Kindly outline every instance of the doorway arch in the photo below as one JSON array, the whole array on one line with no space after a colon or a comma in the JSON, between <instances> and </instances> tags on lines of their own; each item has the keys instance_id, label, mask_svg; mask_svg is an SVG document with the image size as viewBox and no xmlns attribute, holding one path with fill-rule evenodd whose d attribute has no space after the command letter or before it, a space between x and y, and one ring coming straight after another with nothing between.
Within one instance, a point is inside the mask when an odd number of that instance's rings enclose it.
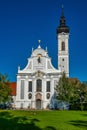
<instances>
[{"instance_id":1,"label":"doorway arch","mask_svg":"<svg viewBox=\"0 0 87 130\"><path fill-rule=\"evenodd\" d=\"M36 102L36 109L41 109L42 107L42 94L41 93L37 93L35 96Z\"/></svg>"},{"instance_id":2,"label":"doorway arch","mask_svg":"<svg viewBox=\"0 0 87 130\"><path fill-rule=\"evenodd\" d=\"M36 102L36 109L41 109L41 99L37 99Z\"/></svg>"}]
</instances>

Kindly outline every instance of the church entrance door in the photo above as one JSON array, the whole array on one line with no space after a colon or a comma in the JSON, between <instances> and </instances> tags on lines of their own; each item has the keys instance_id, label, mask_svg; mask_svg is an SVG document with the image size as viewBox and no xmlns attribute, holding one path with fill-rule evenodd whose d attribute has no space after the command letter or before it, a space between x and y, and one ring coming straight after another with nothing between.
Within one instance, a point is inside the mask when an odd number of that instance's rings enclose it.
<instances>
[{"instance_id":1,"label":"church entrance door","mask_svg":"<svg viewBox=\"0 0 87 130\"><path fill-rule=\"evenodd\" d=\"M38 99L36 101L36 109L41 109L41 101L42 100Z\"/></svg>"}]
</instances>

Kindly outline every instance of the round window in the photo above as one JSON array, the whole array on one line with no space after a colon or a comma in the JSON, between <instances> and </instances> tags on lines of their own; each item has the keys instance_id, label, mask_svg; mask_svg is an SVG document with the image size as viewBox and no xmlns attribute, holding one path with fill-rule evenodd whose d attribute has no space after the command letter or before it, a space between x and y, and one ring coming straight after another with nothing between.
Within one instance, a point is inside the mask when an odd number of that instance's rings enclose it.
<instances>
[{"instance_id":1,"label":"round window","mask_svg":"<svg viewBox=\"0 0 87 130\"><path fill-rule=\"evenodd\" d=\"M28 98L31 99L32 98L32 94L30 93L29 92Z\"/></svg>"},{"instance_id":2,"label":"round window","mask_svg":"<svg viewBox=\"0 0 87 130\"><path fill-rule=\"evenodd\" d=\"M50 94L48 92L46 96L48 100L50 98Z\"/></svg>"}]
</instances>

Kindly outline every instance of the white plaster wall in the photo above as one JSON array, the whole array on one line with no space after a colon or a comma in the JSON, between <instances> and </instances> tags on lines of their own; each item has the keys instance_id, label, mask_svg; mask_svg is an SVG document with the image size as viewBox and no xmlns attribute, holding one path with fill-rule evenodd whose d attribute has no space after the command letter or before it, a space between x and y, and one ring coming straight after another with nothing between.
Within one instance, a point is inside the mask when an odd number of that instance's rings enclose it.
<instances>
[{"instance_id":1,"label":"white plaster wall","mask_svg":"<svg viewBox=\"0 0 87 130\"><path fill-rule=\"evenodd\" d=\"M68 46L69 42L68 44L69 38L69 34L65 33L62 33L58 34L58 66L61 70L62 72L65 71L67 75L68 77L69 75L69 44ZM65 43L65 51L61 51L61 44L63 40ZM64 61L61 60L64 59Z\"/></svg>"},{"instance_id":2,"label":"white plaster wall","mask_svg":"<svg viewBox=\"0 0 87 130\"><path fill-rule=\"evenodd\" d=\"M59 75L60 71L56 69L52 66L51 60L43 49L36 49L38 50L34 51L29 61L29 58L28 61L29 62L25 68L25 69L22 70L18 70L17 83L17 91L16 100L15 105L16 103L16 108L20 108L21 107L21 103L23 103L23 107L25 108L29 108L27 107L30 106L30 108L35 109L36 107L36 101L35 96L37 92L36 91L36 81L37 79L41 79L42 81L42 92L40 92L42 95L42 108L45 109L47 108L47 106L50 102L52 95L53 97L54 91L54 80L59 79L58 78L58 73ZM20 92L21 80L25 80L24 89L24 99L21 100L20 97ZM29 95L28 88L28 82L31 81L32 81L32 92L29 93L32 93L32 100L28 99L28 93ZM51 90L50 92L46 92L46 82L49 81L50 81L50 90ZM40 53L42 54L41 61L42 59L41 63L38 63L37 60L37 54ZM50 99L47 99L46 96L47 93L50 93ZM38 69L41 73L41 76L38 76ZM59 56L59 57L61 61L61 57L62 55ZM48 62L49 60L49 64L48 66ZM30 63L31 61L31 65ZM66 56L65 57L66 59ZM56 76L56 79L55 78Z\"/></svg>"}]
</instances>

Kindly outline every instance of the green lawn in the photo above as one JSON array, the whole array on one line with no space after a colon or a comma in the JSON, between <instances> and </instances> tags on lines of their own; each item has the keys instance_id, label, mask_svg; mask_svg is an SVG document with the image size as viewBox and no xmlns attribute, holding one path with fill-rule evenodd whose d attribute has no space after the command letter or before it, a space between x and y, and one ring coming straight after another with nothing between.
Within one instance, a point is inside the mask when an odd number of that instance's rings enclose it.
<instances>
[{"instance_id":1,"label":"green lawn","mask_svg":"<svg viewBox=\"0 0 87 130\"><path fill-rule=\"evenodd\" d=\"M0 130L87 130L87 112L81 111L27 111L19 110L21 111L15 110L0 110Z\"/></svg>"}]
</instances>

